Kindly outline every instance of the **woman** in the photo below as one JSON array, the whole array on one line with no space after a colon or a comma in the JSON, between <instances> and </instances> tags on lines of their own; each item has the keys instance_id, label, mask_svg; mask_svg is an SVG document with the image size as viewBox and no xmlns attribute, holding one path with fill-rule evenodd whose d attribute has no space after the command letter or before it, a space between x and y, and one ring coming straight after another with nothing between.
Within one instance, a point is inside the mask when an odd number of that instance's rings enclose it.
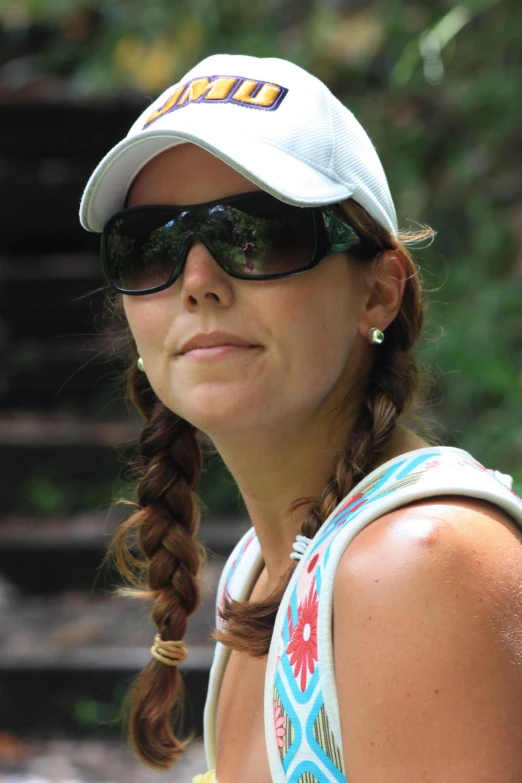
<instances>
[{"instance_id":1,"label":"woman","mask_svg":"<svg viewBox=\"0 0 522 783\"><path fill-rule=\"evenodd\" d=\"M224 571L218 594L218 640L205 716L207 759L219 783L285 781L370 783L416 781L521 781L522 770L522 627L517 609L522 573L522 505L499 474L491 474L462 450L431 446L398 422L418 394L419 378L411 350L422 329L422 309L417 271L398 230L392 198L378 156L362 127L316 78L284 60L218 55L203 61L152 105L94 171L82 199L81 220L87 230L102 231L103 270L121 298L134 343L129 383L132 399L145 418L137 513L118 531L113 545L123 574L137 573L138 595L155 599L152 616L158 627L151 660L134 687L130 716L130 737L138 757L155 769L169 769L185 747L173 734L168 718L179 695L178 665L188 653L182 642L188 619L199 603L198 575L204 555L195 537L200 512L194 495L201 469L200 439L208 438L219 452L240 489L254 529L238 544ZM139 551L126 549L127 534L138 537Z\"/></svg>"}]
</instances>

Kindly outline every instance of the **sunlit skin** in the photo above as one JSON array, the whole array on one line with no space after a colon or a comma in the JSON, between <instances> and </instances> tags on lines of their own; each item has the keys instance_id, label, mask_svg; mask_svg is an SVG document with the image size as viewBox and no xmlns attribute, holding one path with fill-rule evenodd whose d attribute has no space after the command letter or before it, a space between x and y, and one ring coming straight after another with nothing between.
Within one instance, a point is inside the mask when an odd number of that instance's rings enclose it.
<instances>
[{"instance_id":1,"label":"sunlit skin","mask_svg":"<svg viewBox=\"0 0 522 783\"><path fill-rule=\"evenodd\" d=\"M367 374L374 348L368 341L368 330L374 325L384 330L397 313L404 284L404 270L395 253L387 253L378 278L365 274L344 254L331 255L307 272L280 280L251 282L227 276L200 240L194 241L181 276L170 288L147 296L124 297L125 312L151 386L167 407L208 434L212 439L236 481L244 499L252 524L256 527L265 561L267 590L286 571L302 512L289 519L283 515L296 498L320 493L330 474L333 455L343 446L354 415L354 403L345 405L347 391L357 400L356 382ZM129 193L128 206L151 204L194 204L254 190L258 187L214 156L194 145L185 144L168 150L150 161L136 178ZM183 343L198 332L223 330L248 340L254 347L235 350L226 356L178 355ZM392 447L405 451L418 445L399 431Z\"/></svg>"}]
</instances>

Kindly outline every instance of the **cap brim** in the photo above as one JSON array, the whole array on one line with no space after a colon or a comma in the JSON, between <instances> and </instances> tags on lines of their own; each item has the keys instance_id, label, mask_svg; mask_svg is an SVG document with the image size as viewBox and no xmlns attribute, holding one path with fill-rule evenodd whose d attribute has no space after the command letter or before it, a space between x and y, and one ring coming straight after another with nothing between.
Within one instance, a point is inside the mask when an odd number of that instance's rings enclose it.
<instances>
[{"instance_id":1,"label":"cap brim","mask_svg":"<svg viewBox=\"0 0 522 783\"><path fill-rule=\"evenodd\" d=\"M301 206L316 206L334 203L348 198L354 194L345 184L339 183L309 164L263 141L229 132L220 135L213 127L208 133L173 130L147 131L127 138L114 147L99 164L88 181L80 206L80 220L84 229L100 233L108 219L116 212L123 209L127 193L135 177L147 162L164 150L189 141L207 150L264 190L285 202Z\"/></svg>"}]
</instances>

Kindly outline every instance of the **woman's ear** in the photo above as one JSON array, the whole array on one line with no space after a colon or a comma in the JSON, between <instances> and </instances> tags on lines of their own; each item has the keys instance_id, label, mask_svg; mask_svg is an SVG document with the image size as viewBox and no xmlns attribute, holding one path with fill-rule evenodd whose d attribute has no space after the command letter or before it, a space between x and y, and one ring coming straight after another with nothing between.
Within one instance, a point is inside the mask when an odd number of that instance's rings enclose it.
<instances>
[{"instance_id":1,"label":"woman's ear","mask_svg":"<svg viewBox=\"0 0 522 783\"><path fill-rule=\"evenodd\" d=\"M374 267L367 279L367 295L365 304L360 314L359 325L360 332L367 339L369 330L374 326L382 331L394 320L400 308L407 277L407 271L405 262L399 250L387 250L382 252L376 260Z\"/></svg>"}]
</instances>

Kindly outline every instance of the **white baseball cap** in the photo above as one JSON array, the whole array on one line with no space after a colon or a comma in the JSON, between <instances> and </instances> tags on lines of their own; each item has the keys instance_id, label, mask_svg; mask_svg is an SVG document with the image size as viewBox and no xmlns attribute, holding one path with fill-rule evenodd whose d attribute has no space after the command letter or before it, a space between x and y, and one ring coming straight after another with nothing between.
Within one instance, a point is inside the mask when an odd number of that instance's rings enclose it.
<instances>
[{"instance_id":1,"label":"white baseball cap","mask_svg":"<svg viewBox=\"0 0 522 783\"><path fill-rule=\"evenodd\" d=\"M396 213L382 164L368 135L353 115L320 80L291 62L276 58L263 58L241 55L218 54L205 59L193 68L176 84L166 90L136 120L125 139L120 142L103 158L89 179L81 201L80 220L85 229L100 233L109 218L124 207L126 195L136 175L152 158L169 148L189 141L210 152L264 190L282 201L299 206L320 206L339 202L352 197L380 224L393 234L397 233Z\"/></svg>"}]
</instances>

